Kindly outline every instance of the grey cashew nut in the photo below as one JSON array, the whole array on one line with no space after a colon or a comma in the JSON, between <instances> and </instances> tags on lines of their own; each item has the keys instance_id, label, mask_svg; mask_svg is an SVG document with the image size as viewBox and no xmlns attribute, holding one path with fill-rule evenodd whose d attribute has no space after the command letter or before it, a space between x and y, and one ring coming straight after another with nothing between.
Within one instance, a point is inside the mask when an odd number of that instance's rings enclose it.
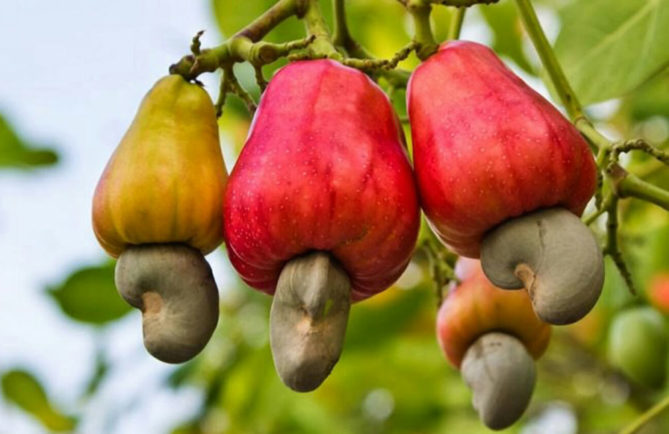
<instances>
[{"instance_id":1,"label":"grey cashew nut","mask_svg":"<svg viewBox=\"0 0 669 434\"><path fill-rule=\"evenodd\" d=\"M305 256L294 258L285 265L280 275L270 312L270 344L276 370L283 382L293 390L303 392L314 390L325 380L338 360L341 353L349 314L351 285L347 273L337 265L327 253L314 252Z\"/></svg>"},{"instance_id":2,"label":"grey cashew nut","mask_svg":"<svg viewBox=\"0 0 669 434\"><path fill-rule=\"evenodd\" d=\"M488 427L496 430L503 429L511 425L521 417L528 405L533 392L536 377L534 362L524 346L518 339L508 334L496 332L491 332L480 337L468 348L461 365L461 374L473 393L472 403L483 423Z\"/></svg>"},{"instance_id":3,"label":"grey cashew nut","mask_svg":"<svg viewBox=\"0 0 669 434\"><path fill-rule=\"evenodd\" d=\"M183 244L157 244L131 246L121 254L116 265L115 276L116 285L122 297L132 306L142 311L144 343L148 352L158 359L168 363L179 363L187 361L199 353L208 342L217 324L219 309L217 288L209 265L198 250Z\"/></svg>"},{"instance_id":4,"label":"grey cashew nut","mask_svg":"<svg viewBox=\"0 0 669 434\"><path fill-rule=\"evenodd\" d=\"M507 221L491 231L483 239L481 250L481 264L486 275L494 285L507 289L527 288L535 311L543 321L553 324L567 324L577 321L587 314L595 304L602 290L604 275L604 266L602 253L593 234L576 215L563 208L554 208L531 213Z\"/></svg>"}]
</instances>

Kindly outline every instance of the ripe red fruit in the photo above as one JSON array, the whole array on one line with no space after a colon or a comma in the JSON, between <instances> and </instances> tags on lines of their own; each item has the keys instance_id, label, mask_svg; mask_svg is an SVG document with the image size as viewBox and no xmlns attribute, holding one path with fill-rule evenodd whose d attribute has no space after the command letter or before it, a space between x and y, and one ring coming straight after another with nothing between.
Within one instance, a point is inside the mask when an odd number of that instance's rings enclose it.
<instances>
[{"instance_id":1,"label":"ripe red fruit","mask_svg":"<svg viewBox=\"0 0 669 434\"><path fill-rule=\"evenodd\" d=\"M433 228L442 240L458 254L481 259L485 274L496 286L507 289L527 288L535 310L544 321L555 324L566 324L580 319L592 308L599 296L603 282L603 260L597 241L579 217L594 191L596 184L596 166L588 145L575 128L558 110L511 72L489 48L473 42L456 41L445 44L413 72L408 87L408 107L412 129L415 169L422 206Z\"/></svg>"},{"instance_id":2,"label":"ripe red fruit","mask_svg":"<svg viewBox=\"0 0 669 434\"><path fill-rule=\"evenodd\" d=\"M456 253L470 257L479 257L481 239L486 232L503 221L538 209L563 206L579 216L593 194L596 183L596 168L588 145L569 121L554 107L506 67L490 48L467 41L453 41L442 46L440 50L417 68L411 78L408 89L408 101L412 132L416 176L423 208L437 233Z\"/></svg>"},{"instance_id":3,"label":"ripe red fruit","mask_svg":"<svg viewBox=\"0 0 669 434\"><path fill-rule=\"evenodd\" d=\"M350 293L346 291L346 314L349 300L361 300L385 289L398 278L407 265L413 250L419 226L419 208L411 168L404 149L400 125L385 94L363 73L330 60L294 62L281 69L271 81L262 98L244 148L230 176L224 203L224 234L232 264L249 285L270 294L274 293L282 270L299 269L285 272L286 276L296 273L302 277L284 279L286 285L297 285L299 279L319 288L304 289L302 303L314 303L312 297L322 298L330 291L326 277L334 273L350 279ZM298 256L325 251L326 259L321 255L319 265L305 263L297 265ZM307 385L288 384L301 390L316 387L322 378ZM296 307L297 300L281 300L282 305ZM280 350L273 346L276 368L281 371L277 354ZM292 324L282 337L276 334L273 342L296 330ZM282 327L283 321L277 320L273 327ZM280 372L285 382L301 381L288 379ZM312 273L312 281L303 273ZM295 287L289 293L299 292Z\"/></svg>"}]
</instances>

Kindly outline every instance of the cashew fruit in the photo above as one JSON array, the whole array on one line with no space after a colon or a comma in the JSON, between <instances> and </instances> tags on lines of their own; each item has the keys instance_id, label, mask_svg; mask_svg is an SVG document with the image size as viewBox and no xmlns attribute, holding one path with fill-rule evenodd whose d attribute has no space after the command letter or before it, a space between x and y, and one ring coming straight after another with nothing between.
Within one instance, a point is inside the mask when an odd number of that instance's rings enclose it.
<instances>
[{"instance_id":1,"label":"cashew fruit","mask_svg":"<svg viewBox=\"0 0 669 434\"><path fill-rule=\"evenodd\" d=\"M110 159L97 186L93 201L93 228L100 244L112 257L118 257L128 246L152 243L172 243L179 242L190 245L207 255L222 242L222 202L227 176L220 147L215 109L208 94L200 86L186 82L180 75L170 75L159 80L144 98L130 127Z\"/></svg>"},{"instance_id":2,"label":"cashew fruit","mask_svg":"<svg viewBox=\"0 0 669 434\"><path fill-rule=\"evenodd\" d=\"M661 388L664 384L666 377L667 356L669 335L667 333L665 321L662 315L652 307L644 306L631 308L616 315L611 324L608 337L608 356L612 364L617 367L629 378L638 384L652 388Z\"/></svg>"},{"instance_id":3,"label":"cashew fruit","mask_svg":"<svg viewBox=\"0 0 669 434\"><path fill-rule=\"evenodd\" d=\"M509 70L489 48L473 42L451 41L442 45L438 51L413 72L408 87L408 107L413 139L415 171L423 209L433 229L444 242L458 254L481 259L484 272L494 284L505 289L526 288L535 302L536 313L546 321L557 324L570 323L580 318L592 308L600 294L603 283L603 264L601 252L594 237L578 219L596 187L596 164L586 142L572 124L554 107ZM571 279L554 280L553 276L571 274ZM551 300L548 311L543 300ZM516 219L528 217L516 224ZM503 237L499 233L512 233Z\"/></svg>"},{"instance_id":4,"label":"cashew fruit","mask_svg":"<svg viewBox=\"0 0 669 434\"><path fill-rule=\"evenodd\" d=\"M308 384L310 390L321 383L339 356L339 351L323 353L318 344L298 350L304 358L286 363L282 360L295 356L291 352L321 321L337 323L337 327L326 327L329 341L339 342L345 332L346 321L340 321L350 302L365 299L385 289L401 275L411 257L419 227L419 212L416 190L399 123L386 95L363 73L330 60L292 62L278 71L263 94L246 143L230 176L224 203L224 232L231 263L249 285L266 293L287 292L274 298L270 328L297 335L279 340L274 332L270 333L275 364L283 380L291 387L301 390L296 384ZM348 280L346 306L340 305L342 280ZM303 315L286 314L283 309L299 309L302 305L319 307L306 309ZM309 265L293 267L290 262L300 260L309 255ZM318 377L302 381L294 378L318 371ZM319 360L322 366L315 368L307 360ZM347 279L336 277L341 270ZM284 279L282 273L289 273L292 277ZM277 287L280 279L288 283ZM325 282L330 275L334 284ZM319 301L304 298L315 296ZM325 263L321 253L329 258Z\"/></svg>"},{"instance_id":5,"label":"cashew fruit","mask_svg":"<svg viewBox=\"0 0 669 434\"><path fill-rule=\"evenodd\" d=\"M437 318L437 338L449 362L461 372L463 378L473 393L472 403L483 423L491 429L504 429L520 418L529 404L536 379L534 361L541 356L546 349L550 339L551 327L539 319L534 312L527 293L504 291L494 286L485 276L478 260L462 258L456 263L456 276L462 280L458 286L453 285L448 295L440 307Z\"/></svg>"},{"instance_id":6,"label":"cashew fruit","mask_svg":"<svg viewBox=\"0 0 669 434\"><path fill-rule=\"evenodd\" d=\"M93 227L99 243L112 256L118 258L115 279L118 291L128 303L142 311L145 347L155 357L170 364L184 362L199 353L212 335L218 321L218 292L211 270L203 255L210 252L222 242L222 202L227 176L220 147L215 109L207 93L198 85L189 83L177 75L170 75L159 80L144 98L130 127L111 157L98 183L93 201Z\"/></svg>"},{"instance_id":7,"label":"cashew fruit","mask_svg":"<svg viewBox=\"0 0 669 434\"><path fill-rule=\"evenodd\" d=\"M450 363L456 368L460 367L465 353L470 345L481 336L489 332L500 331L514 336L523 343L533 358L537 359L544 353L550 340L551 330L550 325L540 320L532 309L531 301L525 292L517 291L505 291L494 286L485 276L478 260L460 258L456 265L456 270L462 280L459 285L453 286L441 305L437 317L437 336L441 347Z\"/></svg>"}]
</instances>

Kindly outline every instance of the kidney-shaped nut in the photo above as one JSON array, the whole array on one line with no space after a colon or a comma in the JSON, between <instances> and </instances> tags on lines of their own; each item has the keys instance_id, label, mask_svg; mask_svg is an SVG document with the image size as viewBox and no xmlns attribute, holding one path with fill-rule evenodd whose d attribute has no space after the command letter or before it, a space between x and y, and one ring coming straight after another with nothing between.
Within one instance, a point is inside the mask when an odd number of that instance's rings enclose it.
<instances>
[{"instance_id":1,"label":"kidney-shaped nut","mask_svg":"<svg viewBox=\"0 0 669 434\"><path fill-rule=\"evenodd\" d=\"M522 343L514 337L504 333L492 332L482 336L471 345L466 353L461 366L461 372L465 381L472 391L473 395L472 402L480 417L486 426L496 430L506 428L518 420L527 407L531 397L535 382L535 369L534 362Z\"/></svg>"},{"instance_id":2,"label":"kidney-shaped nut","mask_svg":"<svg viewBox=\"0 0 669 434\"><path fill-rule=\"evenodd\" d=\"M486 275L496 286L506 289L526 288L529 294L536 313L543 320L552 324L567 324L577 321L587 314L595 304L601 292L604 275L603 257L595 237L576 215L563 208L552 208L531 213L509 220L491 231L483 239L481 250L481 264Z\"/></svg>"},{"instance_id":3,"label":"kidney-shaped nut","mask_svg":"<svg viewBox=\"0 0 669 434\"><path fill-rule=\"evenodd\" d=\"M117 288L122 297L132 306L142 310L144 342L146 348L155 358L168 363L180 363L191 359L203 349L215 329L218 319L218 291L209 265L198 250L182 244L155 244L130 247L121 254L116 265L115 278Z\"/></svg>"},{"instance_id":4,"label":"kidney-shaped nut","mask_svg":"<svg viewBox=\"0 0 669 434\"><path fill-rule=\"evenodd\" d=\"M327 253L315 252L308 255L293 259L284 266L279 278L270 313L270 341L275 367L282 381L293 390L304 392L313 390L319 386L329 374L341 354L350 307L351 285L347 274L332 259Z\"/></svg>"}]
</instances>

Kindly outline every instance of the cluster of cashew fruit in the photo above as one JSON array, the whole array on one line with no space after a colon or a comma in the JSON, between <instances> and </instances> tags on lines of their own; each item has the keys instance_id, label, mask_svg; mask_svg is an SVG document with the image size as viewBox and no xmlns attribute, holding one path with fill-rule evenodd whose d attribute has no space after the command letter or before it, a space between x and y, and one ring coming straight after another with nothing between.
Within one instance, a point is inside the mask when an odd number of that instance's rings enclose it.
<instances>
[{"instance_id":1,"label":"cluster of cashew fruit","mask_svg":"<svg viewBox=\"0 0 669 434\"><path fill-rule=\"evenodd\" d=\"M203 348L217 323L217 290L204 256L224 239L231 263L247 284L274 296L270 316L270 343L277 372L286 385L297 391L315 390L329 374L341 354L350 306L388 288L406 268L416 245L421 206L436 234L458 255L481 259L483 273L499 288L528 290L507 293L494 289L479 272L451 295L440 312L440 340L452 363L460 368L475 394L475 403L484 421L492 427L506 426L523 412L534 384L533 358L541 354L549 339L548 323L565 324L578 320L593 307L601 291L603 276L602 256L596 240L578 217L596 188L596 167L587 143L557 110L507 69L491 50L474 42L448 42L414 71L407 90L415 169L408 158L402 129L388 97L366 74L330 59L292 62L278 71L264 91L243 150L227 181L219 146L214 108L204 90L174 74L160 81L145 99L135 120L105 169L94 200L94 227L101 245L118 260L116 281L123 298L143 311L145 343L152 355L169 362L185 361ZM515 398L495 404L509 394Z\"/></svg>"},{"instance_id":2,"label":"cluster of cashew fruit","mask_svg":"<svg viewBox=\"0 0 669 434\"><path fill-rule=\"evenodd\" d=\"M542 355L549 343L551 331L550 325L540 320L533 311L530 299L524 291L505 291L492 285L482 272L479 260L461 258L458 262L455 270L461 283L452 287L440 308L437 318L437 337L446 357L453 366L460 370L465 381L473 393L473 404L483 422L492 429L502 429L512 424L522 415L530 400L535 382L534 360Z\"/></svg>"}]
</instances>

